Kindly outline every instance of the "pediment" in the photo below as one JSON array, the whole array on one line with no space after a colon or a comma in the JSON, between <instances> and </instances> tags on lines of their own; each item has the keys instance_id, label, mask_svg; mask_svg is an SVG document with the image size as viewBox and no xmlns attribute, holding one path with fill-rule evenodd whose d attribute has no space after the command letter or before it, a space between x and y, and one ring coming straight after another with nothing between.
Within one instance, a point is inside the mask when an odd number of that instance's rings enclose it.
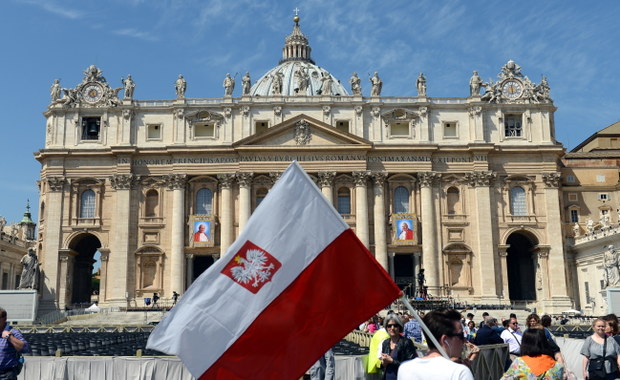
<instances>
[{"instance_id":1,"label":"pediment","mask_svg":"<svg viewBox=\"0 0 620 380\"><path fill-rule=\"evenodd\" d=\"M343 146L365 148L371 148L372 144L370 141L348 133L343 132L330 125L306 115L302 114L274 126L265 131L240 140L233 144L234 148L248 147L246 148L257 147L302 148L313 148Z\"/></svg>"}]
</instances>

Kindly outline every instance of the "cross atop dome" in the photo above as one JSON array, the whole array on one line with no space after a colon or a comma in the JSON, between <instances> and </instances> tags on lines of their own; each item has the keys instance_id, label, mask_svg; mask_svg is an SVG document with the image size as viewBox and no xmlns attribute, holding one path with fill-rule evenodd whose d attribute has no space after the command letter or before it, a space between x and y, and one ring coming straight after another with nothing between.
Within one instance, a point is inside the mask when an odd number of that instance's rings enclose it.
<instances>
[{"instance_id":1,"label":"cross atop dome","mask_svg":"<svg viewBox=\"0 0 620 380\"><path fill-rule=\"evenodd\" d=\"M298 16L299 8L294 8L295 15L293 18L294 24L292 33L287 36L285 40L285 45L282 52L282 59L278 62L281 64L288 61L298 61L314 63L314 62L311 58L311 48L308 42L308 38L302 33L299 24L300 17Z\"/></svg>"}]
</instances>

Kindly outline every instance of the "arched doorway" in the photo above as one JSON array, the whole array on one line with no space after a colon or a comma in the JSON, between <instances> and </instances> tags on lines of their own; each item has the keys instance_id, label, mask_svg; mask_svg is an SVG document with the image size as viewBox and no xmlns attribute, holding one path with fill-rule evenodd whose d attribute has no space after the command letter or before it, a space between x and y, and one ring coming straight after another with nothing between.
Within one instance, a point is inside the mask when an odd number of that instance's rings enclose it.
<instances>
[{"instance_id":1,"label":"arched doorway","mask_svg":"<svg viewBox=\"0 0 620 380\"><path fill-rule=\"evenodd\" d=\"M524 234L515 232L508 237L507 242L509 246L507 250L507 269L509 293L509 297L511 301L536 300L536 257L533 248L538 243L531 238Z\"/></svg>"},{"instance_id":2,"label":"arched doorway","mask_svg":"<svg viewBox=\"0 0 620 380\"><path fill-rule=\"evenodd\" d=\"M96 261L94 258L96 251L101 247L101 243L97 237L91 234L86 233L78 236L72 241L69 247L71 250L77 253L73 258L73 268L71 277L72 281L71 292L71 304L87 304L91 302L93 266Z\"/></svg>"}]
</instances>

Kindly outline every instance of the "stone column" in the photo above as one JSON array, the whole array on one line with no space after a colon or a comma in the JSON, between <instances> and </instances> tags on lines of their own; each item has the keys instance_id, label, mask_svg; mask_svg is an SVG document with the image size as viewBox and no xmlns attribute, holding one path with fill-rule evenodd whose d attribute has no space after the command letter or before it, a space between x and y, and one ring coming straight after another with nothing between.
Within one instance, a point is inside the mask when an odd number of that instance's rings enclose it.
<instances>
[{"instance_id":1,"label":"stone column","mask_svg":"<svg viewBox=\"0 0 620 380\"><path fill-rule=\"evenodd\" d=\"M550 299L549 277L549 267L548 262L550 247L546 246L538 245L536 248L537 263L536 274L536 288L540 295L542 299Z\"/></svg>"},{"instance_id":2,"label":"stone column","mask_svg":"<svg viewBox=\"0 0 620 380\"><path fill-rule=\"evenodd\" d=\"M442 284L440 276L440 270L439 266L441 253L437 247L436 238L437 234L436 227L436 220L434 204L433 187L434 183L439 176L437 172L420 172L418 178L421 189L421 211L422 233L422 263L425 270L426 282L430 293L436 295L440 295L439 288Z\"/></svg>"},{"instance_id":3,"label":"stone column","mask_svg":"<svg viewBox=\"0 0 620 380\"><path fill-rule=\"evenodd\" d=\"M561 312L563 308L568 308L573 307L567 293L566 259L564 251L562 225L558 222L551 222L561 220L559 185L561 176L559 172L542 173L542 178L546 186L544 192L547 226L546 224L548 240L547 245L550 247L548 255L548 267L553 269L554 276L549 276L549 288L545 293L550 295L548 305L549 309L545 308L545 312Z\"/></svg>"},{"instance_id":4,"label":"stone column","mask_svg":"<svg viewBox=\"0 0 620 380\"><path fill-rule=\"evenodd\" d=\"M60 283L58 290L59 302L59 308L63 310L72 303L73 265L74 257L77 253L69 249L61 249L59 252L59 270L58 272L59 278L64 279Z\"/></svg>"},{"instance_id":5,"label":"stone column","mask_svg":"<svg viewBox=\"0 0 620 380\"><path fill-rule=\"evenodd\" d=\"M40 312L48 312L57 308L59 299L58 290L60 283L66 283L68 279L59 275L59 249L62 245L61 239L62 231L63 192L66 181L63 177L48 177L42 180L45 182L45 192L44 196L47 215L46 215L43 246L43 253L40 258L41 264L41 280L44 284L41 288L41 299Z\"/></svg>"},{"instance_id":6,"label":"stone column","mask_svg":"<svg viewBox=\"0 0 620 380\"><path fill-rule=\"evenodd\" d=\"M356 218L356 233L361 242L367 247L369 247L368 202L367 204L367 179L369 175L369 171L357 171L352 173L355 181L356 199L356 208L355 212Z\"/></svg>"},{"instance_id":7,"label":"stone column","mask_svg":"<svg viewBox=\"0 0 620 380\"><path fill-rule=\"evenodd\" d=\"M510 247L510 245L498 245L498 254L500 262L500 274L501 278L502 290L501 288L502 294L499 296L503 296L503 299L508 301L510 300L509 289L508 277L507 262L507 257L508 253L507 251Z\"/></svg>"},{"instance_id":8,"label":"stone column","mask_svg":"<svg viewBox=\"0 0 620 380\"><path fill-rule=\"evenodd\" d=\"M388 268L385 268L386 270L389 274L392 279L395 279L395 270L394 265L396 252L390 252L388 257L389 263Z\"/></svg>"},{"instance_id":9,"label":"stone column","mask_svg":"<svg viewBox=\"0 0 620 380\"><path fill-rule=\"evenodd\" d=\"M111 226L111 237L110 246L111 256L109 262L111 272L114 274L114 281L109 284L108 295L108 300L110 304L117 306L127 306L127 301L125 294L128 290L129 281L128 264L130 260L129 255L130 238L131 200L132 183L134 178L132 174L117 174L109 178L112 187L115 191L114 196L114 222Z\"/></svg>"},{"instance_id":10,"label":"stone column","mask_svg":"<svg viewBox=\"0 0 620 380\"><path fill-rule=\"evenodd\" d=\"M170 290L174 290L181 294L185 291L184 282L184 249L187 238L185 231L186 224L185 209L185 197L186 175L180 174L171 174L166 177L166 184L168 189L172 191L171 245L170 260Z\"/></svg>"},{"instance_id":11,"label":"stone column","mask_svg":"<svg viewBox=\"0 0 620 380\"><path fill-rule=\"evenodd\" d=\"M413 255L413 278L412 287L414 296L417 292L417 276L420 270L421 255L420 252L414 252Z\"/></svg>"},{"instance_id":12,"label":"stone column","mask_svg":"<svg viewBox=\"0 0 620 380\"><path fill-rule=\"evenodd\" d=\"M374 230L375 252L375 257L379 263L384 269L388 270L387 255L386 217L384 191L384 183L387 176L387 172L374 172L372 175L374 186ZM393 272L393 265L389 267L392 268L391 272Z\"/></svg>"},{"instance_id":13,"label":"stone column","mask_svg":"<svg viewBox=\"0 0 620 380\"><path fill-rule=\"evenodd\" d=\"M321 191L327 199L329 203L333 205L334 200L333 197L333 181L337 172L329 171L324 171L322 172L318 172L318 176L319 178L318 183L321 189Z\"/></svg>"},{"instance_id":14,"label":"stone column","mask_svg":"<svg viewBox=\"0 0 620 380\"><path fill-rule=\"evenodd\" d=\"M234 240L233 225L233 213L234 211L232 201L232 191L231 189L234 178L234 174L218 174L218 179L220 184L221 200L221 214L220 218L221 226L221 234L220 239L221 255L223 255Z\"/></svg>"},{"instance_id":15,"label":"stone column","mask_svg":"<svg viewBox=\"0 0 620 380\"><path fill-rule=\"evenodd\" d=\"M469 186L474 188L475 193L474 218L472 218L476 224L474 227L478 255L474 258L476 261L473 266L479 268L478 279L479 277L478 291L481 296L481 303L496 303L498 300L498 285L496 282L496 264L497 258L495 255L495 230L493 224L494 218L491 208L492 202L490 187L497 174L491 171L475 171L466 174L466 178L469 182Z\"/></svg>"},{"instance_id":16,"label":"stone column","mask_svg":"<svg viewBox=\"0 0 620 380\"><path fill-rule=\"evenodd\" d=\"M251 188L253 176L253 173L247 173L249 172L241 173L241 172L236 174L238 185L239 183L239 234L242 232L245 225L250 217L251 213Z\"/></svg>"},{"instance_id":17,"label":"stone column","mask_svg":"<svg viewBox=\"0 0 620 380\"><path fill-rule=\"evenodd\" d=\"M194 254L187 254L185 255L186 261L186 288L189 288L193 281L194 273L193 266Z\"/></svg>"},{"instance_id":18,"label":"stone column","mask_svg":"<svg viewBox=\"0 0 620 380\"><path fill-rule=\"evenodd\" d=\"M110 249L106 248L99 248L100 256L100 281L99 298L99 302L107 302L107 288L108 280L107 282L108 270L108 264Z\"/></svg>"}]
</instances>

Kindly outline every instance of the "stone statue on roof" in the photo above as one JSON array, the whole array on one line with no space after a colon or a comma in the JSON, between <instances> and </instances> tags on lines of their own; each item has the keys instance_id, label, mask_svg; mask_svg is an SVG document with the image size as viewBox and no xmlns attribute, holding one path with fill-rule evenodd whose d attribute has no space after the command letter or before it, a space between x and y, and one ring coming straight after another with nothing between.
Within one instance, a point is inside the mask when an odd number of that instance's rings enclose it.
<instances>
[{"instance_id":1,"label":"stone statue on roof","mask_svg":"<svg viewBox=\"0 0 620 380\"><path fill-rule=\"evenodd\" d=\"M426 96L426 79L423 73L420 73L416 81L416 85L418 96Z\"/></svg>"},{"instance_id":2,"label":"stone statue on roof","mask_svg":"<svg viewBox=\"0 0 620 380\"><path fill-rule=\"evenodd\" d=\"M251 80L249 72L246 72L242 79L242 95L248 95L250 94L251 84Z\"/></svg>"},{"instance_id":3,"label":"stone statue on roof","mask_svg":"<svg viewBox=\"0 0 620 380\"><path fill-rule=\"evenodd\" d=\"M473 74L469 81L470 91L470 96L479 96L480 94L480 90L483 83L483 82L477 71L473 71Z\"/></svg>"},{"instance_id":4,"label":"stone statue on roof","mask_svg":"<svg viewBox=\"0 0 620 380\"><path fill-rule=\"evenodd\" d=\"M185 95L187 84L182 74L179 74L178 78L175 83L175 88L177 96L177 99L181 99L185 98Z\"/></svg>"},{"instance_id":5,"label":"stone statue on roof","mask_svg":"<svg viewBox=\"0 0 620 380\"><path fill-rule=\"evenodd\" d=\"M129 100L133 99L133 96L135 87L135 83L132 79L131 74L128 74L127 79L121 78L121 81L124 87L124 98L125 100Z\"/></svg>"},{"instance_id":6,"label":"stone statue on roof","mask_svg":"<svg viewBox=\"0 0 620 380\"><path fill-rule=\"evenodd\" d=\"M274 74L273 75L272 90L272 94L275 95L280 95L282 94L283 86L283 78L282 80L283 74L279 72Z\"/></svg>"},{"instance_id":7,"label":"stone statue on roof","mask_svg":"<svg viewBox=\"0 0 620 380\"><path fill-rule=\"evenodd\" d=\"M354 72L351 77L349 81L350 82L352 94L355 96L360 96L362 95L361 88L361 80L356 72Z\"/></svg>"},{"instance_id":8,"label":"stone statue on roof","mask_svg":"<svg viewBox=\"0 0 620 380\"><path fill-rule=\"evenodd\" d=\"M327 71L323 70L321 80L321 85L320 94L323 95L332 95L331 87L332 87L333 80L331 76Z\"/></svg>"},{"instance_id":9,"label":"stone statue on roof","mask_svg":"<svg viewBox=\"0 0 620 380\"><path fill-rule=\"evenodd\" d=\"M382 85L383 83L378 74L378 72L375 72L373 76L370 78L371 86L371 96L379 96L381 95Z\"/></svg>"},{"instance_id":10,"label":"stone statue on roof","mask_svg":"<svg viewBox=\"0 0 620 380\"><path fill-rule=\"evenodd\" d=\"M225 96L232 96L234 90L235 84L235 80L230 75L230 73L227 73L225 78L223 82L223 86L225 90Z\"/></svg>"},{"instance_id":11,"label":"stone statue on roof","mask_svg":"<svg viewBox=\"0 0 620 380\"><path fill-rule=\"evenodd\" d=\"M62 91L59 80L55 78L53 85L51 86L50 93L52 103L55 103L60 100L62 92Z\"/></svg>"},{"instance_id":12,"label":"stone statue on roof","mask_svg":"<svg viewBox=\"0 0 620 380\"><path fill-rule=\"evenodd\" d=\"M39 264L38 259L33 248L29 248L27 254L23 256L20 262L23 266L22 272L20 277L20 281L18 289L38 289L39 268Z\"/></svg>"}]
</instances>

